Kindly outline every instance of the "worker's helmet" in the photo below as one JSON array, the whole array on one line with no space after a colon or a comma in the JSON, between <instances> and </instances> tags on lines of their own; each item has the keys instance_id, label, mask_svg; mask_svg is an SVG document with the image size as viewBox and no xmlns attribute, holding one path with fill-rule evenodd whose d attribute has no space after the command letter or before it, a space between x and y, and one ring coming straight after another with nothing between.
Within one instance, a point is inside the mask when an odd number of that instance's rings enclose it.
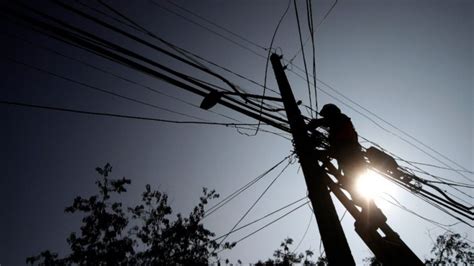
<instances>
[{"instance_id":1,"label":"worker's helmet","mask_svg":"<svg viewBox=\"0 0 474 266\"><path fill-rule=\"evenodd\" d=\"M336 105L332 104L328 104L324 105L319 113L321 116L326 118L335 116L341 114L341 111Z\"/></svg>"}]
</instances>

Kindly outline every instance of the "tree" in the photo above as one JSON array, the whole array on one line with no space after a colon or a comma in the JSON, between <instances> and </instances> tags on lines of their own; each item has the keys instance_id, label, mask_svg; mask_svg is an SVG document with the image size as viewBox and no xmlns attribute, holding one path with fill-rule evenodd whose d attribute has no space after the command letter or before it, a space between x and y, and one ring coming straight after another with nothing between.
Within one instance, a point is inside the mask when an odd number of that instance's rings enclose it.
<instances>
[{"instance_id":1,"label":"tree","mask_svg":"<svg viewBox=\"0 0 474 266\"><path fill-rule=\"evenodd\" d=\"M466 265L470 265L474 256L474 249L462 238L460 234L447 232L443 234L438 236L431 251L436 257L425 261L427 264L442 265L450 264L455 263L459 264L462 263Z\"/></svg>"},{"instance_id":2,"label":"tree","mask_svg":"<svg viewBox=\"0 0 474 266\"><path fill-rule=\"evenodd\" d=\"M315 254L310 250L306 250L304 255L302 252L298 254L293 251L291 251L290 247L293 243L293 239L288 237L282 241L279 248L273 252L273 259L269 258L264 263L261 259L255 264L256 266L271 265L291 265L297 263L301 263L305 265L318 265L313 261L311 261L311 257Z\"/></svg>"},{"instance_id":3,"label":"tree","mask_svg":"<svg viewBox=\"0 0 474 266\"><path fill-rule=\"evenodd\" d=\"M101 177L96 182L100 193L89 198L75 197L73 204L64 210L68 213L74 213L79 212L84 214L79 234L74 232L66 239L72 253L60 259L58 254L49 251L45 251L36 256L28 257L26 263L44 265L67 265L71 264L88 265L115 265L146 264L171 265L207 264L209 259L217 257L216 250L232 248L235 244L226 243L222 245L210 239L216 235L203 226L201 221L205 213L204 209L209 200L220 197L214 190L208 191L205 187L199 203L187 217L177 214L176 219L171 222L170 217L172 210L168 203L166 194L152 190L150 185L146 185L146 189L142 196L142 203L132 208L124 208L120 202L111 202L111 196L126 192L125 186L132 182L127 178L109 179L112 168L109 163L102 168L95 168Z\"/></svg>"}]
</instances>

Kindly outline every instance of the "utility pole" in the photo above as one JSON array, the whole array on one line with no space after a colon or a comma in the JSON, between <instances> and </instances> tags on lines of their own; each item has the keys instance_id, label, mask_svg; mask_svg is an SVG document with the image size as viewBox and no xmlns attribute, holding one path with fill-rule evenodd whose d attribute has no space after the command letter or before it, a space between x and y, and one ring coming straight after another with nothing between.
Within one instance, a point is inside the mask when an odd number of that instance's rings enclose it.
<instances>
[{"instance_id":1,"label":"utility pole","mask_svg":"<svg viewBox=\"0 0 474 266\"><path fill-rule=\"evenodd\" d=\"M297 104L280 60L282 58L276 54L272 54L270 58L281 94L294 142L295 151L298 156L302 171L304 175L308 191L308 196L311 201L321 237L325 250L330 265L355 265L347 240L345 236L332 200L329 193L328 187L325 181L329 178L324 170L312 156L312 150L309 144L310 140L305 123Z\"/></svg>"}]
</instances>

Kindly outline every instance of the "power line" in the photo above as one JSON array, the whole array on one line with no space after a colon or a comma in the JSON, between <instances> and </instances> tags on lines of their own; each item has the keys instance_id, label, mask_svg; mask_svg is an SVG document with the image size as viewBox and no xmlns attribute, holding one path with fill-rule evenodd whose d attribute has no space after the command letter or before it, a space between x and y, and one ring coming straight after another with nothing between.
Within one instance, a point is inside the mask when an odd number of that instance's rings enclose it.
<instances>
[{"instance_id":1,"label":"power line","mask_svg":"<svg viewBox=\"0 0 474 266\"><path fill-rule=\"evenodd\" d=\"M120 114L100 112L80 110L60 107L49 106L24 103L11 101L0 100L0 104L34 108L65 112L75 113L82 114L99 116L108 117L125 118L130 119L150 121L161 122L175 124L184 124L207 125L216 125L229 127L244 126L242 125L253 126L257 124L232 123L209 122L197 121L185 121L171 120L158 118L137 116L133 116Z\"/></svg>"},{"instance_id":2,"label":"power line","mask_svg":"<svg viewBox=\"0 0 474 266\"><path fill-rule=\"evenodd\" d=\"M133 24L127 23L127 22L110 15L103 11L89 5L80 0L74 0L82 6L93 11L98 13L104 16L117 22L125 25L136 30L141 31L141 28L140 28ZM98 1L101 3L102 3L102 1Z\"/></svg>"},{"instance_id":3,"label":"power line","mask_svg":"<svg viewBox=\"0 0 474 266\"><path fill-rule=\"evenodd\" d=\"M137 86L158 94L169 98L187 105L202 110L224 117L237 122L242 122L234 118L211 110L205 110L201 108L197 105L189 102L180 98L174 96L163 92L157 89L125 77L114 73L105 69L92 64L88 63L77 58L72 57L47 47L39 45L15 35L11 35L3 32L0 32L2 34L13 36L13 37L23 41L37 48L57 55L68 59L111 76L126 82Z\"/></svg>"},{"instance_id":4,"label":"power line","mask_svg":"<svg viewBox=\"0 0 474 266\"><path fill-rule=\"evenodd\" d=\"M308 19L307 20L311 39L312 49L312 59L313 75L314 93L315 103L315 107L316 113L319 109L318 107L317 86L317 81L316 60L316 56L315 39L315 35L313 19L312 2L311 0L306 0L307 14Z\"/></svg>"},{"instance_id":5,"label":"power line","mask_svg":"<svg viewBox=\"0 0 474 266\"><path fill-rule=\"evenodd\" d=\"M45 51L68 59L104 73L124 81L131 84L141 87L153 92L175 100L183 103L190 106L198 108L203 111L199 106L179 98L160 91L156 89L151 87L132 80L99 67L76 58L69 56L57 51L47 47L30 41L16 35L4 32L0 32L2 34L8 37L17 39L38 49L44 50ZM204 110L206 111L232 120L237 122L241 122L236 119L211 110ZM31 29L35 31L37 30ZM76 47L79 48L83 47Z\"/></svg>"},{"instance_id":6,"label":"power line","mask_svg":"<svg viewBox=\"0 0 474 266\"><path fill-rule=\"evenodd\" d=\"M285 217L309 203L309 201L306 202L296 207L288 212L284 214L272 221L268 223L256 230L250 233L245 236L234 242L232 242L236 244L246 239L264 229L269 226ZM223 251L226 249L223 249L218 252L218 253Z\"/></svg>"},{"instance_id":7,"label":"power line","mask_svg":"<svg viewBox=\"0 0 474 266\"><path fill-rule=\"evenodd\" d=\"M470 198L474 198L472 196L457 188L456 186L470 188L470 185L463 183L451 181L451 180L434 175L429 173L418 167L413 165L408 161L393 153L385 149L378 144L365 138L360 136L360 137L364 139L368 142L390 155L395 159L405 162L417 169L399 166L406 171L411 172L405 169L407 169L421 173L432 177L440 181L439 183L446 185L452 188L462 194ZM435 189L452 202L455 200L450 199L447 195L438 188L429 183L436 183L436 181L427 180L416 177L423 183ZM414 173L413 176L417 176ZM448 182L443 181L447 180Z\"/></svg>"},{"instance_id":8,"label":"power line","mask_svg":"<svg viewBox=\"0 0 474 266\"><path fill-rule=\"evenodd\" d=\"M214 239L212 240L215 241L216 241L233 233L241 230L266 218L289 207L307 198L307 196L305 196L288 204L263 216L253 221L239 227L229 232ZM308 203L308 201L305 202Z\"/></svg>"},{"instance_id":9,"label":"power line","mask_svg":"<svg viewBox=\"0 0 474 266\"><path fill-rule=\"evenodd\" d=\"M329 15L333 10L336 5L337 5L338 1L339 0L335 0L330 8L326 13L322 20L319 22L314 31L315 33L324 22ZM302 50L300 47L299 49L291 59L289 60L289 64L292 64L293 60L297 57ZM303 46L306 46L311 37L309 35L305 42Z\"/></svg>"},{"instance_id":10,"label":"power line","mask_svg":"<svg viewBox=\"0 0 474 266\"><path fill-rule=\"evenodd\" d=\"M298 30L300 43L302 51L302 55L303 59L304 67L306 77L305 81L306 80L308 88L309 102L310 107L312 108L312 102L311 89L308 72L307 67L306 59L305 54L303 47L302 35L301 30L300 22L298 13L298 9L296 0L294 0L295 15L296 15L297 26ZM314 84L315 86L317 85L315 84Z\"/></svg>"},{"instance_id":11,"label":"power line","mask_svg":"<svg viewBox=\"0 0 474 266\"><path fill-rule=\"evenodd\" d=\"M473 212L471 211L473 207L469 207L462 204L456 201L451 198L443 191L437 187L427 182L420 178L413 176L411 177L417 182L423 184L435 190L445 198L443 198L431 192L416 184L407 183L397 179L388 174L378 170L373 169L384 176L388 177L388 179L401 187L411 193L434 206L449 215L455 218L464 223L469 224L463 220L447 210L448 209L469 219L473 220ZM447 209L439 207L442 206Z\"/></svg>"},{"instance_id":12,"label":"power line","mask_svg":"<svg viewBox=\"0 0 474 266\"><path fill-rule=\"evenodd\" d=\"M196 119L203 121L207 121L205 119L190 115L179 112L153 104L122 95L121 94L104 89L79 81L73 79L50 71L42 68L25 63L12 58L8 57L1 56L0 59L7 60L23 66L29 68L33 69L39 72L70 82L74 84L94 90L100 92L111 95L133 102L164 111L175 114L181 115L189 118Z\"/></svg>"},{"instance_id":13,"label":"power line","mask_svg":"<svg viewBox=\"0 0 474 266\"><path fill-rule=\"evenodd\" d=\"M62 57L73 61L106 74L129 83L146 89L150 91L164 96L183 103L190 106L203 110L199 106L179 98L160 91L159 90L116 74L92 64L86 62L81 60L67 55L52 49L48 47L37 44L13 34L8 33L4 32L0 32L0 33L10 38L14 38L23 42L33 47ZM281 133L274 132L270 130L266 129L259 129L263 132L272 134L286 139L292 140ZM227 118L236 122L242 122L234 118L211 110L205 110L205 111ZM254 127L247 128L242 126L235 126L236 130L240 133L240 129L249 130L255 130Z\"/></svg>"},{"instance_id":14,"label":"power line","mask_svg":"<svg viewBox=\"0 0 474 266\"><path fill-rule=\"evenodd\" d=\"M262 96L265 96L265 94L267 87L267 82L268 68L270 59L271 49L272 51L274 41L277 33L281 24L281 23L285 17L290 7L291 0L288 0L288 4L284 12L280 18L274 31L272 37L268 51L266 59L265 69L264 76L264 80ZM259 113L261 117L263 105L264 99L263 101L263 97L260 103L260 111ZM256 131L252 134L255 135L258 133L260 127L260 123L259 121Z\"/></svg>"},{"instance_id":15,"label":"power line","mask_svg":"<svg viewBox=\"0 0 474 266\"><path fill-rule=\"evenodd\" d=\"M72 26L65 22L33 10L33 12L42 16L72 30L80 33L81 35L74 34L63 29L24 15L20 14L13 10L9 10L8 15L12 15L20 19L34 27L37 27L58 39L69 44L73 43L79 47L87 51L95 53L115 62L119 63L165 81L171 84L202 96L208 94L190 85L177 80L140 64L128 58L113 52L107 49L114 49L125 55L142 61L164 70L197 86L208 91L213 89L193 80L188 76L179 72L175 71L147 58L133 52L129 50L104 40L94 35ZM289 131L284 125L270 120L273 119L285 121L266 113L264 118L252 112L256 108L252 108L230 97L224 97L229 101L220 100L219 102L223 105L252 117L257 118L280 129L284 131ZM233 104L234 103L244 106L247 110Z\"/></svg>"},{"instance_id":16,"label":"power line","mask_svg":"<svg viewBox=\"0 0 474 266\"><path fill-rule=\"evenodd\" d=\"M431 205L440 211L465 224L471 227L474 227L471 225L463 219L451 213L447 210L445 209L447 208L454 211L459 214L463 215L471 220L473 219L472 217L468 217L467 215L455 210L449 206L443 203L438 200L434 199L425 193L420 193L423 192L427 192L423 190L414 190L405 186L399 186L403 189L422 200L423 201ZM471 215L472 216L471 212L469 212Z\"/></svg>"},{"instance_id":17,"label":"power line","mask_svg":"<svg viewBox=\"0 0 474 266\"><path fill-rule=\"evenodd\" d=\"M226 36L220 33L190 19L164 6L153 0L149 0L149 2L158 7L187 21L190 23L202 28L224 39L246 50L259 57L264 58L266 58L260 54L252 49Z\"/></svg>"},{"instance_id":18,"label":"power line","mask_svg":"<svg viewBox=\"0 0 474 266\"><path fill-rule=\"evenodd\" d=\"M266 170L255 178L229 195L213 206L208 209L205 214L204 217L205 218L213 213L219 209L239 195L246 190L263 178L289 158L293 155L288 155L280 161L278 162L270 168Z\"/></svg>"},{"instance_id":19,"label":"power line","mask_svg":"<svg viewBox=\"0 0 474 266\"><path fill-rule=\"evenodd\" d=\"M173 1L166 0L168 3L186 12L187 13L192 15L211 24L212 25L224 31L233 36L238 38L243 41L248 43L256 47L265 51L270 50L252 41L245 37L227 29L224 27L190 10L180 5Z\"/></svg>"},{"instance_id":20,"label":"power line","mask_svg":"<svg viewBox=\"0 0 474 266\"><path fill-rule=\"evenodd\" d=\"M295 248L294 247L293 253L297 251L297 249L298 249L305 238L309 230L313 217L313 213L310 213L310 218L307 226L303 235Z\"/></svg>"},{"instance_id":21,"label":"power line","mask_svg":"<svg viewBox=\"0 0 474 266\"><path fill-rule=\"evenodd\" d=\"M100 4L104 6L110 11L119 17L121 19L115 19L116 21L121 22L121 24L125 25L141 33L144 33L149 36L165 44L188 59L200 66L204 68L207 68L192 58L180 49L180 48L173 45L165 41L137 23L133 20L123 14L116 9L101 0L98 0ZM124 20L127 22L122 22L122 20Z\"/></svg>"},{"instance_id":22,"label":"power line","mask_svg":"<svg viewBox=\"0 0 474 266\"><path fill-rule=\"evenodd\" d=\"M290 134L285 132L281 133L275 132L271 130L265 129L260 128L259 130L262 132L263 132L275 135L290 141L292 141L292 140L289 136ZM240 127L236 127L238 133L248 136L250 134L241 131L241 130L254 131L255 131L256 127L248 127L238 126Z\"/></svg>"},{"instance_id":23,"label":"power line","mask_svg":"<svg viewBox=\"0 0 474 266\"><path fill-rule=\"evenodd\" d=\"M146 29L135 22L131 19L120 13L114 8L115 13L120 15L120 17L125 19L131 23L136 26L133 26L121 20L115 19L116 21L133 29L141 33L143 33L165 44L175 50L179 52L196 58L202 61L221 69L253 84L263 88L263 84L242 75L225 67L207 59L200 56L181 47L175 45L167 41ZM279 95L279 92L270 88L266 88L269 90ZM112 16L106 15L107 18ZM111 8L108 4L107 7Z\"/></svg>"},{"instance_id":24,"label":"power line","mask_svg":"<svg viewBox=\"0 0 474 266\"><path fill-rule=\"evenodd\" d=\"M87 41L93 41L92 45L97 44L103 46L108 49L112 49L131 57L138 59L161 69L165 71L181 78L195 85L202 87L202 83L196 81L189 76L178 72L172 69L131 51L88 32L84 31L65 22L40 12L33 9L32 11L69 29L80 34L80 38L87 37ZM254 105L259 105L252 102L239 92L236 86L223 77L218 74L187 60L169 52L153 44L115 27L70 6L61 2L54 2L57 4L66 9L109 29L121 34L139 43L149 47L180 61L207 73L219 79L228 85L243 99L248 103L252 103ZM286 121L273 115L265 114L279 121L285 122ZM54 30L63 32L62 33L59 38L64 38L64 30L62 30L57 28ZM100 50L104 51L102 47L97 47L91 48L95 51ZM76 38L75 42L82 41L76 37L69 36L68 38ZM256 109L248 106L245 107L256 111ZM231 97L225 97L228 99L235 102ZM32 8L23 7L29 10ZM263 108L261 104L259 108ZM91 43L86 44L91 46Z\"/></svg>"},{"instance_id":25,"label":"power line","mask_svg":"<svg viewBox=\"0 0 474 266\"><path fill-rule=\"evenodd\" d=\"M459 169L455 169L450 167L445 167L437 165L426 163L411 161L407 160L407 162L410 162L412 164L421 165L435 168L452 171L457 172L465 172L470 174L474 174L474 171L468 170Z\"/></svg>"},{"instance_id":26,"label":"power line","mask_svg":"<svg viewBox=\"0 0 474 266\"><path fill-rule=\"evenodd\" d=\"M140 29L140 31L145 33L149 36L163 43L172 48L176 51L180 53L189 58L188 54L197 58L198 56L183 49L178 47L175 45L164 40L141 26L128 17L123 14L117 10L108 5L104 1L100 0L100 3L117 15L122 18L128 21ZM201 63L196 63L206 69L200 69L212 75L217 77L223 81L228 85L235 91L237 92L237 86L231 83L226 79L200 64ZM242 76L230 70L226 69L235 75L244 79L251 80ZM247 102L256 105L254 102L242 96L241 97ZM109 28L111 28L110 25L105 25L101 22L94 19L93 20L100 24ZM268 111L274 111L271 109L262 106L263 100L260 107ZM146 45L155 49L157 48L152 46L147 42L140 42ZM132 37L125 34L121 32L123 34L128 37ZM193 58L193 62L196 62ZM113 29L116 31L118 29ZM131 38L135 40L135 38ZM192 66L196 67L195 65Z\"/></svg>"},{"instance_id":27,"label":"power line","mask_svg":"<svg viewBox=\"0 0 474 266\"><path fill-rule=\"evenodd\" d=\"M441 180L446 180L451 181L448 179L439 177L435 175L429 173L418 167L413 165L397 155L393 153L386 150L379 145L371 141L369 141L369 142L378 147L383 151L386 152L395 158L402 161L407 163L417 169L422 173L426 175L430 176L438 180L451 187L457 191L471 198L473 198L472 196L467 194L459 189Z\"/></svg>"},{"instance_id":28,"label":"power line","mask_svg":"<svg viewBox=\"0 0 474 266\"><path fill-rule=\"evenodd\" d=\"M234 225L229 231L230 232L234 230L239 224L250 212L256 205L259 201L265 194L269 189L281 175L287 168L291 163L291 161L288 162L288 163L280 172L270 183L265 189L254 202L249 208ZM221 245L227 237L226 235L220 242L219 245Z\"/></svg>"},{"instance_id":29,"label":"power line","mask_svg":"<svg viewBox=\"0 0 474 266\"><path fill-rule=\"evenodd\" d=\"M460 182L454 182L446 178L445 178L428 173L426 171L422 171L404 166L403 168L412 170L414 172L420 173L426 175L427 175L436 179L440 181L426 180L425 179L426 182L431 183L443 184L443 185L459 187L468 188L474 188L474 185L472 185Z\"/></svg>"},{"instance_id":30,"label":"power line","mask_svg":"<svg viewBox=\"0 0 474 266\"><path fill-rule=\"evenodd\" d=\"M398 200L389 194L387 193L383 193L385 194L391 198L391 199L397 203L395 203L383 197L380 198L383 199L383 200L409 213L414 215L439 227L443 229L448 230L450 230L445 227L451 227L456 225L460 223L461 222L457 222L452 224L443 224L436 221L432 219L430 219L416 212L411 210L405 206L401 204Z\"/></svg>"}]
</instances>

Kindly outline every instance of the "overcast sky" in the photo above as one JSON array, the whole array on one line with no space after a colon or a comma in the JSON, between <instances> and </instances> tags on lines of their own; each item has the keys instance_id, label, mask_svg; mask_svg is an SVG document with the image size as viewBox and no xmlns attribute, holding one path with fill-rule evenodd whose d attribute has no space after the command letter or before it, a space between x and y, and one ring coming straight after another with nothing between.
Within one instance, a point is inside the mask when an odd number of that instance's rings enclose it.
<instances>
[{"instance_id":1,"label":"overcast sky","mask_svg":"<svg viewBox=\"0 0 474 266\"><path fill-rule=\"evenodd\" d=\"M0 160L3 172L0 181L0 265L22 265L27 257L48 249L66 254L66 235L79 229L79 216L65 214L63 210L78 195L88 196L95 192L95 167L111 162L114 176L131 178L132 184L123 201L132 204L137 201L147 183L169 194L171 205L176 212L188 213L200 197L202 187L214 188L225 197L291 153L292 146L289 140L264 132L252 137L240 133L234 128L203 125L180 125L73 114L0 105ZM351 118L359 134L407 160L473 170L473 152L474 2L468 0L366 1L340 0L316 32L316 57L318 85L318 105L334 102ZM256 122L222 106L216 106L211 113L144 89L48 51L44 47L84 61L199 106L202 98L89 53L54 40L3 19L2 35L0 100L180 120L195 119L128 101L75 84L15 62L11 59L79 81L209 121L230 122L216 112L250 124ZM155 0L174 14L149 1L106 1L149 30L174 44L260 83L264 81L266 51L253 44L268 48L276 26L289 2L284 0L194 1L174 1L180 5L248 40L243 40L164 1ZM240 243L233 250L221 253L222 258L249 263L268 258L286 236L292 237L297 243L302 239L298 252L309 248L319 255L320 237L311 210L305 207ZM444 230L378 198L390 225L422 260L429 256L433 238ZM46 1L31 1L35 7L140 53L151 59L216 84L216 79L200 73L152 50L83 20ZM242 223L250 222L307 194L305 184L297 164L292 164L281 176ZM228 231L282 168L281 167L239 197L205 220L204 224L220 236ZM288 60L297 53L300 46L294 8L292 3L275 38L274 48ZM395 188L388 192L409 209L427 218L449 226L457 221L401 189ZM354 231L352 216L346 215L342 221L354 258L359 265L371 253ZM287 74L297 98L309 105L306 82L293 73L303 74L290 65ZM262 94L262 88L212 66L208 66L251 93ZM333 4L330 0L312 1L314 22L318 25ZM455 172L425 167L428 172L459 182L472 183ZM298 1L304 41L308 35L304 1ZM459 223L449 228L473 240L472 229ZM472 207L472 189L464 189L465 195L449 190ZM236 241L269 220L231 236L228 241ZM269 88L278 89L270 66L267 79ZM410 135L410 137L370 115L366 109ZM95 1L83 1L96 8L111 14ZM78 4L80 8L112 23L109 19ZM302 57L300 53L293 62L302 68ZM305 50L308 60L312 57L309 42ZM335 199L340 218L345 211ZM370 117L389 131L382 129L364 116ZM424 149L425 153L404 141L400 137ZM31 41L32 45L11 35ZM473 174L464 173L472 181ZM193 24L190 19L208 28ZM309 231L302 238L309 223ZM361 142L367 148L371 143Z\"/></svg>"}]
</instances>

